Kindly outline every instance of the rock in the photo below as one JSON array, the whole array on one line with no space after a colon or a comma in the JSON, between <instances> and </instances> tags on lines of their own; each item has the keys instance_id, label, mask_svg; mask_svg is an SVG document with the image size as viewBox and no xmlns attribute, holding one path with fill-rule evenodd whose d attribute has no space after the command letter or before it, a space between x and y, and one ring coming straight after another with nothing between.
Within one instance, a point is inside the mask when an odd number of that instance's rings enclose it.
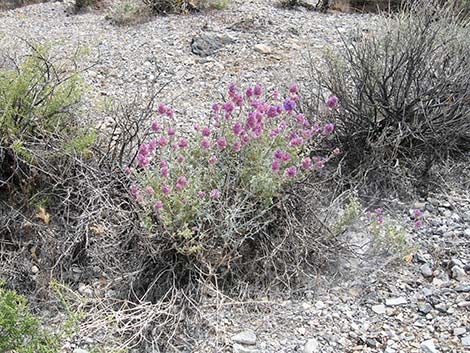
<instances>
[{"instance_id":1,"label":"rock","mask_svg":"<svg viewBox=\"0 0 470 353\"><path fill-rule=\"evenodd\" d=\"M427 262L420 267L420 271L423 276L427 278L432 276L433 274L433 272L429 264Z\"/></svg>"},{"instance_id":2,"label":"rock","mask_svg":"<svg viewBox=\"0 0 470 353\"><path fill-rule=\"evenodd\" d=\"M464 236L469 237L470 237L470 228L468 228L464 231L463 235L464 233Z\"/></svg>"},{"instance_id":3,"label":"rock","mask_svg":"<svg viewBox=\"0 0 470 353\"><path fill-rule=\"evenodd\" d=\"M470 301L463 301L461 302L460 302L456 305L459 307L470 307Z\"/></svg>"},{"instance_id":4,"label":"rock","mask_svg":"<svg viewBox=\"0 0 470 353\"><path fill-rule=\"evenodd\" d=\"M268 54L272 53L272 48L264 44L257 44L254 46L254 50L262 54Z\"/></svg>"},{"instance_id":5,"label":"rock","mask_svg":"<svg viewBox=\"0 0 470 353\"><path fill-rule=\"evenodd\" d=\"M37 274L39 272L39 268L37 266L33 265L31 268L31 272L34 274Z\"/></svg>"},{"instance_id":6,"label":"rock","mask_svg":"<svg viewBox=\"0 0 470 353\"><path fill-rule=\"evenodd\" d=\"M256 343L257 338L254 332L250 331L244 331L239 333L232 337L232 341L239 344L246 345L255 345Z\"/></svg>"},{"instance_id":7,"label":"rock","mask_svg":"<svg viewBox=\"0 0 470 353\"><path fill-rule=\"evenodd\" d=\"M79 293L84 296L91 297L93 296L93 289L86 285L82 283L79 283L78 290Z\"/></svg>"},{"instance_id":8,"label":"rock","mask_svg":"<svg viewBox=\"0 0 470 353\"><path fill-rule=\"evenodd\" d=\"M317 310L321 310L325 308L326 306L322 301L318 301L315 303L315 307Z\"/></svg>"},{"instance_id":9,"label":"rock","mask_svg":"<svg viewBox=\"0 0 470 353\"><path fill-rule=\"evenodd\" d=\"M236 353L260 353L260 351L254 347L252 346L246 346L236 343L233 346L233 352Z\"/></svg>"},{"instance_id":10,"label":"rock","mask_svg":"<svg viewBox=\"0 0 470 353\"><path fill-rule=\"evenodd\" d=\"M463 262L459 259L455 258L452 258L450 262L451 264L451 266L458 266L462 268L466 267L465 266Z\"/></svg>"},{"instance_id":11,"label":"rock","mask_svg":"<svg viewBox=\"0 0 470 353\"><path fill-rule=\"evenodd\" d=\"M460 267L456 265L454 266L453 266L451 270L453 278L460 282L464 281L466 278L467 277L465 271Z\"/></svg>"},{"instance_id":12,"label":"rock","mask_svg":"<svg viewBox=\"0 0 470 353\"><path fill-rule=\"evenodd\" d=\"M74 349L73 353L89 353L88 351L80 348L75 348L77 349Z\"/></svg>"},{"instance_id":13,"label":"rock","mask_svg":"<svg viewBox=\"0 0 470 353\"><path fill-rule=\"evenodd\" d=\"M195 54L204 57L209 56L214 54L223 47L228 44L232 44L236 41L231 37L226 35L214 34L203 34L193 38L191 44L191 51Z\"/></svg>"},{"instance_id":14,"label":"rock","mask_svg":"<svg viewBox=\"0 0 470 353\"><path fill-rule=\"evenodd\" d=\"M418 307L418 311L424 314L428 314L432 310L432 306L428 303L423 303L425 304L419 304Z\"/></svg>"},{"instance_id":15,"label":"rock","mask_svg":"<svg viewBox=\"0 0 470 353\"><path fill-rule=\"evenodd\" d=\"M467 284L462 284L456 287L455 290L456 292L467 293L465 292L470 292L470 284L469 284L465 283Z\"/></svg>"},{"instance_id":16,"label":"rock","mask_svg":"<svg viewBox=\"0 0 470 353\"><path fill-rule=\"evenodd\" d=\"M421 343L421 348L424 353L436 353L438 352L435 347L433 340L426 340Z\"/></svg>"},{"instance_id":17,"label":"rock","mask_svg":"<svg viewBox=\"0 0 470 353\"><path fill-rule=\"evenodd\" d=\"M381 304L377 304L379 305L373 305L372 308L373 311L378 314L385 314L386 310L386 309L385 305Z\"/></svg>"},{"instance_id":18,"label":"rock","mask_svg":"<svg viewBox=\"0 0 470 353\"><path fill-rule=\"evenodd\" d=\"M461 338L462 345L465 347L470 347L470 335L468 335L466 336Z\"/></svg>"},{"instance_id":19,"label":"rock","mask_svg":"<svg viewBox=\"0 0 470 353\"><path fill-rule=\"evenodd\" d=\"M399 297L395 298L392 298L386 299L386 305L389 306L397 306L402 305L407 303L407 299L403 297Z\"/></svg>"},{"instance_id":20,"label":"rock","mask_svg":"<svg viewBox=\"0 0 470 353\"><path fill-rule=\"evenodd\" d=\"M424 210L426 205L425 202L415 202L414 205L414 209L423 210Z\"/></svg>"},{"instance_id":21,"label":"rock","mask_svg":"<svg viewBox=\"0 0 470 353\"><path fill-rule=\"evenodd\" d=\"M315 339L309 339L305 344L304 346L303 353L314 353L318 352L319 346L319 344L317 340Z\"/></svg>"},{"instance_id":22,"label":"rock","mask_svg":"<svg viewBox=\"0 0 470 353\"><path fill-rule=\"evenodd\" d=\"M453 331L454 336L460 336L465 334L466 332L466 328L464 327L457 327L459 328L455 328Z\"/></svg>"}]
</instances>

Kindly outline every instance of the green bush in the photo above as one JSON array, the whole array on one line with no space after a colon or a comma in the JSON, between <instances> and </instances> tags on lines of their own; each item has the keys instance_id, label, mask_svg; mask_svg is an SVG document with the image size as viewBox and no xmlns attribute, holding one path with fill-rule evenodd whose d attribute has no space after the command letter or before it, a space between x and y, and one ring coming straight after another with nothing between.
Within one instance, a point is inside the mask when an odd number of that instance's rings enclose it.
<instances>
[{"instance_id":1,"label":"green bush","mask_svg":"<svg viewBox=\"0 0 470 353\"><path fill-rule=\"evenodd\" d=\"M456 154L470 150L470 60L470 28L468 21L457 15L450 4L442 6L435 2L418 2L407 11L383 19L383 26L365 36L355 34L352 39L346 38L339 54L327 53L326 58L326 71L318 73L324 88L339 97L340 105L336 112L338 138L345 153L343 172L377 189L402 187L407 183L415 186L425 180L434 162Z\"/></svg>"},{"instance_id":2,"label":"green bush","mask_svg":"<svg viewBox=\"0 0 470 353\"><path fill-rule=\"evenodd\" d=\"M43 330L38 319L32 315L28 307L26 298L13 291L4 289L0 284L0 352L33 353L52 353L60 351L60 339Z\"/></svg>"}]
</instances>

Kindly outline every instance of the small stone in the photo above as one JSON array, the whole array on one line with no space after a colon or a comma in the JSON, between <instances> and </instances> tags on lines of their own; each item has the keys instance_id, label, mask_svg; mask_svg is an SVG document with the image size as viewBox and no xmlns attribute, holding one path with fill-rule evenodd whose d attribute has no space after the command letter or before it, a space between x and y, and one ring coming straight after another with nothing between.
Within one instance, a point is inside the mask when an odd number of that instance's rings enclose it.
<instances>
[{"instance_id":1,"label":"small stone","mask_svg":"<svg viewBox=\"0 0 470 353\"><path fill-rule=\"evenodd\" d=\"M258 44L254 46L255 51L256 51L262 54L268 54L272 53L272 48L264 44Z\"/></svg>"},{"instance_id":2,"label":"small stone","mask_svg":"<svg viewBox=\"0 0 470 353\"><path fill-rule=\"evenodd\" d=\"M317 310L321 310L325 308L326 306L322 301L318 301L315 303L315 307Z\"/></svg>"},{"instance_id":3,"label":"small stone","mask_svg":"<svg viewBox=\"0 0 470 353\"><path fill-rule=\"evenodd\" d=\"M400 297L396 298L392 298L386 299L386 305L389 306L397 306L402 305L407 303L407 299L403 297Z\"/></svg>"},{"instance_id":4,"label":"small stone","mask_svg":"<svg viewBox=\"0 0 470 353\"><path fill-rule=\"evenodd\" d=\"M426 205L424 202L415 202L414 205L414 209L424 210Z\"/></svg>"},{"instance_id":5,"label":"small stone","mask_svg":"<svg viewBox=\"0 0 470 353\"><path fill-rule=\"evenodd\" d=\"M39 268L37 266L33 265L31 268L31 272L34 274L37 274L39 272Z\"/></svg>"},{"instance_id":6,"label":"small stone","mask_svg":"<svg viewBox=\"0 0 470 353\"><path fill-rule=\"evenodd\" d=\"M451 270L453 278L460 282L465 280L467 276L466 277L466 272L460 267L456 265L454 266L453 266Z\"/></svg>"},{"instance_id":7,"label":"small stone","mask_svg":"<svg viewBox=\"0 0 470 353\"><path fill-rule=\"evenodd\" d=\"M315 339L309 339L305 344L304 346L303 353L315 353L318 351L319 345L318 341Z\"/></svg>"},{"instance_id":8,"label":"small stone","mask_svg":"<svg viewBox=\"0 0 470 353\"><path fill-rule=\"evenodd\" d=\"M468 335L466 336L461 338L462 345L466 347L469 347L470 345L470 335Z\"/></svg>"},{"instance_id":9,"label":"small stone","mask_svg":"<svg viewBox=\"0 0 470 353\"><path fill-rule=\"evenodd\" d=\"M436 353L438 352L435 347L433 340L426 340L421 343L421 348L424 353Z\"/></svg>"},{"instance_id":10,"label":"small stone","mask_svg":"<svg viewBox=\"0 0 470 353\"><path fill-rule=\"evenodd\" d=\"M449 306L443 303L440 303L434 306L436 310L437 310L443 313L447 313L448 307Z\"/></svg>"},{"instance_id":11,"label":"small stone","mask_svg":"<svg viewBox=\"0 0 470 353\"><path fill-rule=\"evenodd\" d=\"M468 228L464 231L464 235L468 237L470 237L470 228Z\"/></svg>"},{"instance_id":12,"label":"small stone","mask_svg":"<svg viewBox=\"0 0 470 353\"><path fill-rule=\"evenodd\" d=\"M233 352L236 353L260 353L260 351L252 346L246 346L236 343L233 346Z\"/></svg>"},{"instance_id":13,"label":"small stone","mask_svg":"<svg viewBox=\"0 0 470 353\"><path fill-rule=\"evenodd\" d=\"M431 277L433 274L433 272L429 264L427 262L420 267L420 271L423 276L427 278L427 277Z\"/></svg>"},{"instance_id":14,"label":"small stone","mask_svg":"<svg viewBox=\"0 0 470 353\"><path fill-rule=\"evenodd\" d=\"M460 336L465 334L466 332L466 328L464 327L457 327L459 328L455 328L453 331L454 336Z\"/></svg>"},{"instance_id":15,"label":"small stone","mask_svg":"<svg viewBox=\"0 0 470 353\"><path fill-rule=\"evenodd\" d=\"M93 296L93 289L88 286L82 283L79 283L78 290L79 293L84 296L91 297Z\"/></svg>"},{"instance_id":16,"label":"small stone","mask_svg":"<svg viewBox=\"0 0 470 353\"><path fill-rule=\"evenodd\" d=\"M257 338L254 332L250 331L243 331L232 337L232 341L239 344L246 345L254 345L256 344L256 340Z\"/></svg>"},{"instance_id":17,"label":"small stone","mask_svg":"<svg viewBox=\"0 0 470 353\"><path fill-rule=\"evenodd\" d=\"M456 305L459 307L470 307L470 301L463 301L461 302L460 302Z\"/></svg>"},{"instance_id":18,"label":"small stone","mask_svg":"<svg viewBox=\"0 0 470 353\"><path fill-rule=\"evenodd\" d=\"M385 314L386 310L386 309L385 305L381 304L377 304L379 305L373 305L372 308L373 311L378 314Z\"/></svg>"},{"instance_id":19,"label":"small stone","mask_svg":"<svg viewBox=\"0 0 470 353\"><path fill-rule=\"evenodd\" d=\"M418 311L424 314L428 314L432 310L432 306L428 303L418 304Z\"/></svg>"},{"instance_id":20,"label":"small stone","mask_svg":"<svg viewBox=\"0 0 470 353\"><path fill-rule=\"evenodd\" d=\"M470 284L462 284L458 286L455 289L456 292L467 293L465 292L470 292Z\"/></svg>"},{"instance_id":21,"label":"small stone","mask_svg":"<svg viewBox=\"0 0 470 353\"><path fill-rule=\"evenodd\" d=\"M89 353L88 351L80 348L75 348L77 349L74 349L73 353Z\"/></svg>"}]
</instances>

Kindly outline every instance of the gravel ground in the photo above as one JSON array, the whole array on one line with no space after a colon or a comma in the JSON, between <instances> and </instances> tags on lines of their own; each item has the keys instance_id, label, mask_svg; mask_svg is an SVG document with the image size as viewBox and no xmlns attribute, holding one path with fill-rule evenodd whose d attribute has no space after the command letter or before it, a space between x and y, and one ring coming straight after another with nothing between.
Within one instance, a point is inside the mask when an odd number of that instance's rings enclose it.
<instances>
[{"instance_id":1,"label":"gravel ground","mask_svg":"<svg viewBox=\"0 0 470 353\"><path fill-rule=\"evenodd\" d=\"M422 209L425 221L423 227L408 234L409 239L418 249L410 263L392 261L392 256L365 257L346 266L334 275L328 273L294 295L278 293L259 299L265 303L239 305L227 303L201 308L206 325L193 328L194 345L188 353L245 352L282 353L305 352L470 352L470 247L470 198L467 180L452 192L438 194L404 208L391 201L385 206L402 210L398 218L409 218L408 209ZM320 49L339 43L341 34L353 29L364 31L374 27L378 21L377 16L334 13L326 14L277 8L275 2L267 0L244 1L235 0L226 11L205 12L193 15L157 17L146 23L130 27L118 27L110 24L103 12L89 12L77 15L70 15L70 4L57 2L34 5L0 13L0 51L10 54L23 54L27 46L24 41L59 41L55 48L60 54L71 55L80 44L91 50L83 65L94 65L83 75L94 89L88 96L90 113L96 112L101 97L109 97L122 102L144 95L152 84L169 84L160 96L161 101L172 102L183 122L203 117L208 107L229 82L251 83L260 82L269 88L296 80L302 82L306 75L307 59L309 54L314 65L321 65ZM195 55L190 44L201 36L224 43L221 48L207 56Z\"/></svg>"}]
</instances>

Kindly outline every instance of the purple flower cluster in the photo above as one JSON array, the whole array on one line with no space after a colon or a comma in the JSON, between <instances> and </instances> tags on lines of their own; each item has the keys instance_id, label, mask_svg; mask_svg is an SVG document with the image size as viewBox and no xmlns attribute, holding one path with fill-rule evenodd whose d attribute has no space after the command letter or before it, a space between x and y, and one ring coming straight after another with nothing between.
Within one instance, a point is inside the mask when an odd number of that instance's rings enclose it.
<instances>
[{"instance_id":1,"label":"purple flower cluster","mask_svg":"<svg viewBox=\"0 0 470 353\"><path fill-rule=\"evenodd\" d=\"M211 112L206 123L197 123L192 125L192 136L181 134L174 124L174 109L162 103L158 105L157 112L160 117L151 123L152 138L140 146L136 160L139 171L135 172L131 167L126 168L126 173L141 182L132 185L131 193L139 202L149 200L155 212L161 212L178 200L179 204L190 207L202 201L207 202L221 199L223 195L220 190L223 185L227 164L223 164L229 159L238 159L237 168L245 168L251 173L254 166L267 165L266 171L269 177L281 181L280 185L291 181L300 174L322 169L327 161L339 153L337 149L328 156L310 156L310 147L320 140L332 134L336 126L332 123L322 124L310 121L298 109L298 87L294 84L290 85L288 96L281 98L277 90L268 98L263 98L263 89L259 83L242 91L233 83L228 86L228 100L213 104ZM333 95L325 104L332 109L337 106L339 100ZM239 188L249 187L249 182Z\"/></svg>"}]
</instances>

